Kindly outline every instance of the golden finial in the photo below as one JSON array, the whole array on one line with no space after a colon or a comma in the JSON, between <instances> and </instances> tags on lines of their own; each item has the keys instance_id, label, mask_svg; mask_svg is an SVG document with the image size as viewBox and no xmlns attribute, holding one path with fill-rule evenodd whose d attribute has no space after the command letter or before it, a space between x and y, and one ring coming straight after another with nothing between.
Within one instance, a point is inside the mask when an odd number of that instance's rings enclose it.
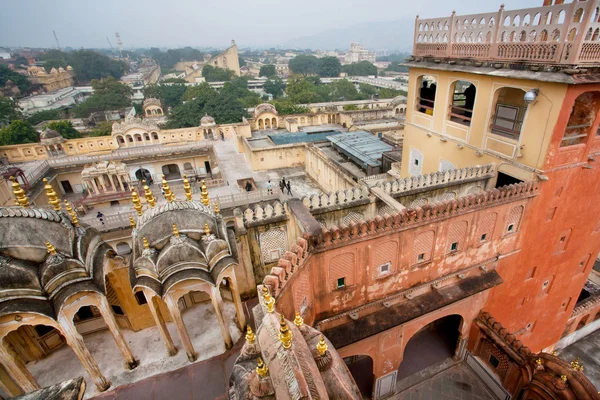
<instances>
[{"instance_id":1,"label":"golden finial","mask_svg":"<svg viewBox=\"0 0 600 400\"><path fill-rule=\"evenodd\" d=\"M579 365L579 359L578 357L570 363L571 367L575 370L577 370Z\"/></svg>"},{"instance_id":2,"label":"golden finial","mask_svg":"<svg viewBox=\"0 0 600 400\"><path fill-rule=\"evenodd\" d=\"M286 350L290 348L292 344L292 334L288 327L284 317L282 313L280 316L280 331L279 338L282 344L284 349L286 349Z\"/></svg>"},{"instance_id":3,"label":"golden finial","mask_svg":"<svg viewBox=\"0 0 600 400\"><path fill-rule=\"evenodd\" d=\"M74 226L77 227L79 226L79 223L77 215L70 204L67 200L64 200L65 206L66 211L70 214Z\"/></svg>"},{"instance_id":4,"label":"golden finial","mask_svg":"<svg viewBox=\"0 0 600 400\"><path fill-rule=\"evenodd\" d=\"M302 327L304 323L303 319L300 314L300 313L296 311L294 320L294 324L299 328L301 328Z\"/></svg>"},{"instance_id":5,"label":"golden finial","mask_svg":"<svg viewBox=\"0 0 600 400\"><path fill-rule=\"evenodd\" d=\"M142 181L142 182L144 186L143 187L145 198L152 208L155 206L156 202L156 200L153 195L152 192L147 184L145 180Z\"/></svg>"},{"instance_id":6,"label":"golden finial","mask_svg":"<svg viewBox=\"0 0 600 400\"><path fill-rule=\"evenodd\" d=\"M577 371L582 372L583 372L584 368L584 364L582 363L581 362L577 368Z\"/></svg>"},{"instance_id":7,"label":"golden finial","mask_svg":"<svg viewBox=\"0 0 600 400\"><path fill-rule=\"evenodd\" d=\"M567 376L563 374L563 376L562 374L560 378L565 384L567 381Z\"/></svg>"},{"instance_id":8,"label":"golden finial","mask_svg":"<svg viewBox=\"0 0 600 400\"><path fill-rule=\"evenodd\" d=\"M146 237L141 238L143 239L143 242L144 248L148 249L149 247L150 249L150 245L147 239L146 238Z\"/></svg>"},{"instance_id":9,"label":"golden finial","mask_svg":"<svg viewBox=\"0 0 600 400\"><path fill-rule=\"evenodd\" d=\"M131 228L136 228L136 222L134 218L132 217L134 216L130 216L129 218L131 226L133 227Z\"/></svg>"},{"instance_id":10,"label":"golden finial","mask_svg":"<svg viewBox=\"0 0 600 400\"><path fill-rule=\"evenodd\" d=\"M139 216L143 215L142 214L142 207L140 198L138 194L135 189L132 189L132 201L134 205L134 208Z\"/></svg>"},{"instance_id":11,"label":"golden finial","mask_svg":"<svg viewBox=\"0 0 600 400\"><path fill-rule=\"evenodd\" d=\"M556 350L552 352L553 357L554 356L558 356L558 352Z\"/></svg>"},{"instance_id":12,"label":"golden finial","mask_svg":"<svg viewBox=\"0 0 600 400\"><path fill-rule=\"evenodd\" d=\"M326 353L328 348L326 343L324 340L324 336L322 335L321 334L320 339L316 347L320 356L322 356Z\"/></svg>"},{"instance_id":13,"label":"golden finial","mask_svg":"<svg viewBox=\"0 0 600 400\"><path fill-rule=\"evenodd\" d=\"M172 227L173 231L173 235L176 237L180 237L180 233L175 223L174 225L173 223Z\"/></svg>"},{"instance_id":14,"label":"golden finial","mask_svg":"<svg viewBox=\"0 0 600 400\"><path fill-rule=\"evenodd\" d=\"M192 193L191 186L186 174L184 174L183 177L183 186L185 194L187 200L190 201L192 200Z\"/></svg>"},{"instance_id":15,"label":"golden finial","mask_svg":"<svg viewBox=\"0 0 600 400\"><path fill-rule=\"evenodd\" d=\"M53 188L49 183L49 182L47 178L43 178L44 185L44 189L50 205L52 205L54 210L56 211L60 211L61 209L60 201L58 198L57 194Z\"/></svg>"},{"instance_id":16,"label":"golden finial","mask_svg":"<svg viewBox=\"0 0 600 400\"><path fill-rule=\"evenodd\" d=\"M52 255L56 255L57 253L56 248L48 241L46 241L47 252Z\"/></svg>"},{"instance_id":17,"label":"golden finial","mask_svg":"<svg viewBox=\"0 0 600 400\"><path fill-rule=\"evenodd\" d=\"M264 378L268 373L268 368L264 362L263 361L261 357L258 357L257 360L257 366L256 371L258 375L262 378Z\"/></svg>"},{"instance_id":18,"label":"golden finial","mask_svg":"<svg viewBox=\"0 0 600 400\"><path fill-rule=\"evenodd\" d=\"M274 311L274 305L275 301L270 294L268 289L266 285L263 285L262 292L263 292L264 302L268 312L271 313Z\"/></svg>"},{"instance_id":19,"label":"golden finial","mask_svg":"<svg viewBox=\"0 0 600 400\"><path fill-rule=\"evenodd\" d=\"M206 236L209 236L211 233L209 225L206 222L204 225L204 232Z\"/></svg>"},{"instance_id":20,"label":"golden finial","mask_svg":"<svg viewBox=\"0 0 600 400\"><path fill-rule=\"evenodd\" d=\"M12 185L11 183L13 193L15 197L15 205L18 205L23 207L27 207L30 205L29 200L25 193L25 192L21 187L19 183L14 176L11 176L10 179L12 183Z\"/></svg>"},{"instance_id":21,"label":"golden finial","mask_svg":"<svg viewBox=\"0 0 600 400\"><path fill-rule=\"evenodd\" d=\"M209 200L207 187L205 183L205 180L202 180L201 191L201 201L204 205L208 207L209 205Z\"/></svg>"},{"instance_id":22,"label":"golden finial","mask_svg":"<svg viewBox=\"0 0 600 400\"><path fill-rule=\"evenodd\" d=\"M166 200L169 202L171 202L175 200L175 196L172 192L164 175L162 175L162 186Z\"/></svg>"},{"instance_id":23,"label":"golden finial","mask_svg":"<svg viewBox=\"0 0 600 400\"><path fill-rule=\"evenodd\" d=\"M255 339L256 337L252 330L250 326L248 324L247 328L247 332L245 337L248 343L252 345L253 344L255 343Z\"/></svg>"},{"instance_id":24,"label":"golden finial","mask_svg":"<svg viewBox=\"0 0 600 400\"><path fill-rule=\"evenodd\" d=\"M536 361L535 361L537 365L542 365L542 360L541 358L537 358Z\"/></svg>"},{"instance_id":25,"label":"golden finial","mask_svg":"<svg viewBox=\"0 0 600 400\"><path fill-rule=\"evenodd\" d=\"M215 201L214 205L214 209L215 215L219 215L220 214L220 210L218 202Z\"/></svg>"}]
</instances>

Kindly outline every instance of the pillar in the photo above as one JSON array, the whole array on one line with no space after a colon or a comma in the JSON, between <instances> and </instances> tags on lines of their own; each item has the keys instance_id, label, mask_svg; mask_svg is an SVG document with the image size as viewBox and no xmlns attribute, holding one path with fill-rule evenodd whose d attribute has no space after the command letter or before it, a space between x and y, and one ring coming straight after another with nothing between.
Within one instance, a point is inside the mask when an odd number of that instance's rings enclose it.
<instances>
[{"instance_id":1,"label":"pillar","mask_svg":"<svg viewBox=\"0 0 600 400\"><path fill-rule=\"evenodd\" d=\"M91 181L90 181L94 190L93 189L94 194L99 194L99 189L96 183L96 182L95 178L92 178Z\"/></svg>"},{"instance_id":2,"label":"pillar","mask_svg":"<svg viewBox=\"0 0 600 400\"><path fill-rule=\"evenodd\" d=\"M151 291L145 290L144 294L147 300L150 311L158 329L162 339L166 346L169 354L171 356L175 355L178 352L173 342L159 307L157 303L158 299Z\"/></svg>"},{"instance_id":3,"label":"pillar","mask_svg":"<svg viewBox=\"0 0 600 400\"><path fill-rule=\"evenodd\" d=\"M134 369L138 365L127 343L121 333L116 320L112 312L107 299L103 296L99 296L99 305L98 303L99 310L113 337L126 362L128 369Z\"/></svg>"},{"instance_id":4,"label":"pillar","mask_svg":"<svg viewBox=\"0 0 600 400\"><path fill-rule=\"evenodd\" d=\"M466 353L468 340L468 336L463 336L461 333L459 336L458 343L453 359L456 361L460 361L464 359Z\"/></svg>"},{"instance_id":5,"label":"pillar","mask_svg":"<svg viewBox=\"0 0 600 400\"><path fill-rule=\"evenodd\" d=\"M40 387L31 374L20 360L14 358L12 354L4 346L4 344L0 343L0 361L3 365L12 379L23 392L28 393L40 389ZM21 393L8 393L12 396L18 395Z\"/></svg>"},{"instance_id":6,"label":"pillar","mask_svg":"<svg viewBox=\"0 0 600 400\"><path fill-rule=\"evenodd\" d=\"M77 331L73 322L63 317L59 319L60 324L64 331L65 338L68 344L72 349L86 371L92 379L99 391L105 391L110 387L110 383L102 374L95 360L85 345L82 337Z\"/></svg>"},{"instance_id":7,"label":"pillar","mask_svg":"<svg viewBox=\"0 0 600 400\"><path fill-rule=\"evenodd\" d=\"M104 174L103 174L98 177L98 179L99 181L104 193L108 192L107 191L104 176Z\"/></svg>"},{"instance_id":8,"label":"pillar","mask_svg":"<svg viewBox=\"0 0 600 400\"><path fill-rule=\"evenodd\" d=\"M212 303L222 332L224 341L227 349L230 349L233 345L231 336L228 327L223 319L222 312L222 300L219 289L218 287L214 287L210 290L212 291L211 298Z\"/></svg>"},{"instance_id":9,"label":"pillar","mask_svg":"<svg viewBox=\"0 0 600 400\"><path fill-rule=\"evenodd\" d=\"M230 288L235 306L238 326L242 332L245 330L246 325L246 321L242 303L238 288L236 278L233 272L230 281Z\"/></svg>"},{"instance_id":10,"label":"pillar","mask_svg":"<svg viewBox=\"0 0 600 400\"><path fill-rule=\"evenodd\" d=\"M125 191L123 183L121 176L122 175L117 175L117 177L121 190L121 191Z\"/></svg>"},{"instance_id":11,"label":"pillar","mask_svg":"<svg viewBox=\"0 0 600 400\"><path fill-rule=\"evenodd\" d=\"M165 300L166 304L172 317L181 340L186 351L187 356L189 361L192 362L196 360L197 356L181 315L181 313L177 305L177 300L173 300L170 296L166 295Z\"/></svg>"},{"instance_id":12,"label":"pillar","mask_svg":"<svg viewBox=\"0 0 600 400\"><path fill-rule=\"evenodd\" d=\"M395 393L396 388L397 370L380 377L375 380L372 399L376 400L385 398Z\"/></svg>"}]
</instances>

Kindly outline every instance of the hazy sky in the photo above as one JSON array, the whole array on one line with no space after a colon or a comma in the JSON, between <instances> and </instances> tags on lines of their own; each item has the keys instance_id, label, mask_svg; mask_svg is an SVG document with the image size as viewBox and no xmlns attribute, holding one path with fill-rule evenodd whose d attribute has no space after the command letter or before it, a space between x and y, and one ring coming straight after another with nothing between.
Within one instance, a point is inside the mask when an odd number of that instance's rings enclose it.
<instances>
[{"instance_id":1,"label":"hazy sky","mask_svg":"<svg viewBox=\"0 0 600 400\"><path fill-rule=\"evenodd\" d=\"M232 38L236 39L238 46L275 46L287 40L310 35L337 28L346 28L356 23L402 20L411 22L418 13L422 18L448 16L454 8L459 15L497 11L502 1L476 0L369 0L309 0L297 1L265 0L166 0L0 0L0 46L56 47L52 31L55 30L63 47L108 47L106 35L116 47L115 32L119 32L125 47L227 46ZM506 10L540 6L543 0L504 0Z\"/></svg>"}]
</instances>

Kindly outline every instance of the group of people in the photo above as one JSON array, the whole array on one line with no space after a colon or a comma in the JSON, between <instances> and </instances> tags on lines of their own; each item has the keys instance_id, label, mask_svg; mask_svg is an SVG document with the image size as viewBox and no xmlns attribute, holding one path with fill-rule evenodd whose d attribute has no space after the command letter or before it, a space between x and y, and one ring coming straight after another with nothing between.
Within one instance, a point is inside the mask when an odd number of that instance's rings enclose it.
<instances>
[{"instance_id":1,"label":"group of people","mask_svg":"<svg viewBox=\"0 0 600 400\"><path fill-rule=\"evenodd\" d=\"M420 99L419 106L420 104L419 111L427 114L427 110L432 110L434 105L435 98L437 86L435 83L429 84L428 80L423 80L422 86L419 95Z\"/></svg>"},{"instance_id":2,"label":"group of people","mask_svg":"<svg viewBox=\"0 0 600 400\"><path fill-rule=\"evenodd\" d=\"M285 178L282 178L279 182L279 186L282 193L285 194L286 189L288 195L293 195L291 189L291 182L289 179L286 183ZM268 194L273 194L273 192L271 180L270 179L267 183L267 188Z\"/></svg>"}]
</instances>

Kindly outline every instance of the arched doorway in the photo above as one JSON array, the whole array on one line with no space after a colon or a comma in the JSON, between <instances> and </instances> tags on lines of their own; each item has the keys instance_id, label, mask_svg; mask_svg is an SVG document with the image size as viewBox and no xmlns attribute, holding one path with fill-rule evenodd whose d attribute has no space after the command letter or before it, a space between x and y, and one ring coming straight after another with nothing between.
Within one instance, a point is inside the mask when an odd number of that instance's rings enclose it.
<instances>
[{"instance_id":1,"label":"arched doorway","mask_svg":"<svg viewBox=\"0 0 600 400\"><path fill-rule=\"evenodd\" d=\"M125 242L119 242L116 246L116 250L118 255L126 255L131 253L131 248L129 244Z\"/></svg>"},{"instance_id":2,"label":"arched doorway","mask_svg":"<svg viewBox=\"0 0 600 400\"><path fill-rule=\"evenodd\" d=\"M353 355L355 356L350 356L343 359L352 375L364 399L365 398L371 398L373 390L374 379L373 368L373 359L367 355Z\"/></svg>"},{"instance_id":3,"label":"arched doorway","mask_svg":"<svg viewBox=\"0 0 600 400\"><path fill-rule=\"evenodd\" d=\"M402 362L398 370L397 380L399 381L405 378L453 356L455 353L458 341L462 319L461 315L451 315L439 319L428 324L413 335L410 339L405 348Z\"/></svg>"},{"instance_id":4,"label":"arched doorway","mask_svg":"<svg viewBox=\"0 0 600 400\"><path fill-rule=\"evenodd\" d=\"M180 179L181 177L179 166L176 164L170 164L162 166L162 172L165 177L166 180Z\"/></svg>"},{"instance_id":5,"label":"arched doorway","mask_svg":"<svg viewBox=\"0 0 600 400\"><path fill-rule=\"evenodd\" d=\"M143 168L139 168L135 173L136 179L140 182L145 179L148 184L152 184L152 174L147 169Z\"/></svg>"}]
</instances>

